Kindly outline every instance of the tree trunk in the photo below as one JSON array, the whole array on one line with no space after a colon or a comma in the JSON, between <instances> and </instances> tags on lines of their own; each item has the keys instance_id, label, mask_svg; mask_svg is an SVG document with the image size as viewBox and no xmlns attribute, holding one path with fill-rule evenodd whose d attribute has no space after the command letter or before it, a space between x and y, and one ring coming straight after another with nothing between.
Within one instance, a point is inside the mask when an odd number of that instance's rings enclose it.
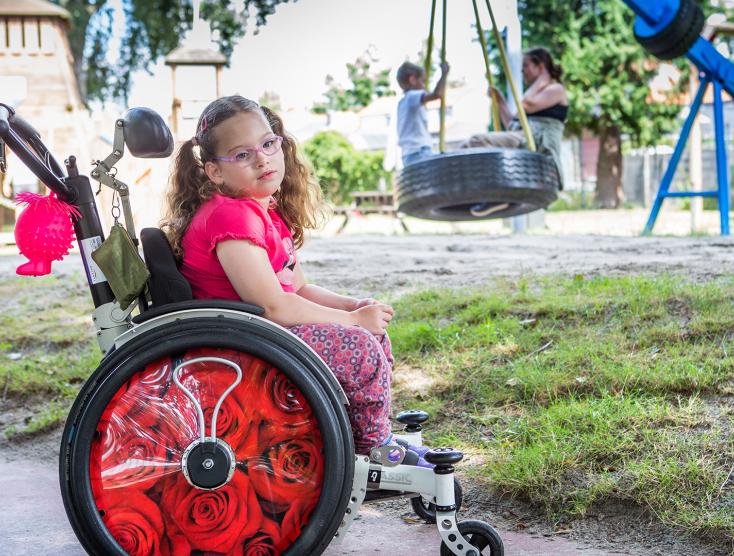
<instances>
[{"instance_id":1,"label":"tree trunk","mask_svg":"<svg viewBox=\"0 0 734 556\"><path fill-rule=\"evenodd\" d=\"M602 208L618 208L624 200L624 196L622 188L622 166L621 133L617 126L601 128L599 136L600 147L597 165L597 184L596 197L597 201Z\"/></svg>"}]
</instances>

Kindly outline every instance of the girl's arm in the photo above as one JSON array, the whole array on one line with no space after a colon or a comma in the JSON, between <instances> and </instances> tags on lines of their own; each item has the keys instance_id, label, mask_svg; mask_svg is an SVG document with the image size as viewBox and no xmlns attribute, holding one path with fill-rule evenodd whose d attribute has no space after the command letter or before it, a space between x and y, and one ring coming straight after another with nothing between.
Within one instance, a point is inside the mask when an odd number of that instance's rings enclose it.
<instances>
[{"instance_id":1,"label":"girl's arm","mask_svg":"<svg viewBox=\"0 0 734 556\"><path fill-rule=\"evenodd\" d=\"M312 284L304 284L296 293L302 297L320 305L349 312L356 310L358 307L359 300L352 297L340 295L322 287Z\"/></svg>"},{"instance_id":2,"label":"girl's arm","mask_svg":"<svg viewBox=\"0 0 734 556\"><path fill-rule=\"evenodd\" d=\"M381 304L365 306L352 312L321 305L297 294L283 291L271 266L265 250L245 240L229 240L217 243L216 254L228 278L241 299L262 306L265 311L265 317L282 326L293 326L299 324L334 323L347 326L360 325L375 334L383 334L392 317L389 307Z\"/></svg>"},{"instance_id":3,"label":"girl's arm","mask_svg":"<svg viewBox=\"0 0 734 556\"><path fill-rule=\"evenodd\" d=\"M353 297L341 295L319 286L307 283L300 262L297 261L294 270L294 279L293 283L298 295L320 305L350 312L369 304L378 304L380 303L372 299L357 299ZM390 306L390 311L392 314L392 309Z\"/></svg>"}]
</instances>

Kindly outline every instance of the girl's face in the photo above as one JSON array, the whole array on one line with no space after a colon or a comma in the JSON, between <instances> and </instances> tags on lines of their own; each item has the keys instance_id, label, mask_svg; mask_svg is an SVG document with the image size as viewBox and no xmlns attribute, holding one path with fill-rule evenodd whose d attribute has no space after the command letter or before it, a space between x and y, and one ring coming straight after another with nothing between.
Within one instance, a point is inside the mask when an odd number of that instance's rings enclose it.
<instances>
[{"instance_id":1,"label":"girl's face","mask_svg":"<svg viewBox=\"0 0 734 556\"><path fill-rule=\"evenodd\" d=\"M529 56L523 56L522 71L523 79L526 85L531 85L538 77L541 74L544 67L542 64L536 64Z\"/></svg>"},{"instance_id":2,"label":"girl's face","mask_svg":"<svg viewBox=\"0 0 734 556\"><path fill-rule=\"evenodd\" d=\"M235 157L236 161L210 161L205 164L205 170L208 178L226 194L236 197L250 197L267 207L271 196L278 190L284 177L285 168L283 151L279 148L274 154L268 155L261 151L263 147L270 148L277 139L264 116L259 112L240 112L216 126L214 130L217 147L216 157Z\"/></svg>"}]
</instances>

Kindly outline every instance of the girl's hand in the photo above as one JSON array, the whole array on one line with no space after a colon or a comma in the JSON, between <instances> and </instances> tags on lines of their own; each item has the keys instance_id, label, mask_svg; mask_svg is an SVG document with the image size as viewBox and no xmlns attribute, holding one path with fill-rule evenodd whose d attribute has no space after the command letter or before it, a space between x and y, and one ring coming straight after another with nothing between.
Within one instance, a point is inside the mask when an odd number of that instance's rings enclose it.
<instances>
[{"instance_id":1,"label":"girl's hand","mask_svg":"<svg viewBox=\"0 0 734 556\"><path fill-rule=\"evenodd\" d=\"M373 334L377 335L381 335L385 334L387 327L393 316L394 310L388 305L377 302L377 303L365 305L353 311L354 320L354 324L361 326Z\"/></svg>"},{"instance_id":2,"label":"girl's hand","mask_svg":"<svg viewBox=\"0 0 734 556\"><path fill-rule=\"evenodd\" d=\"M362 299L354 299L354 306L352 310L355 311L360 308L370 305L379 304L378 300L371 298L366 298Z\"/></svg>"},{"instance_id":3,"label":"girl's hand","mask_svg":"<svg viewBox=\"0 0 734 556\"><path fill-rule=\"evenodd\" d=\"M378 304L383 305L388 308L391 314L394 314L394 309L390 306L377 300L373 298L365 298L363 299L355 299L354 308L351 310L354 311L365 306Z\"/></svg>"}]
</instances>

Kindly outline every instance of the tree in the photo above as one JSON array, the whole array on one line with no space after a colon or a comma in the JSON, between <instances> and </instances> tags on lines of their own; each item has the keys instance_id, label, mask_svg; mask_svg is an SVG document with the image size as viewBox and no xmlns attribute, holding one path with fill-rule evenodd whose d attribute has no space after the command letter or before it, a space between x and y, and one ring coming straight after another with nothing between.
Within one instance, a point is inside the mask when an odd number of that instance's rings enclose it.
<instances>
[{"instance_id":1,"label":"tree","mask_svg":"<svg viewBox=\"0 0 734 556\"><path fill-rule=\"evenodd\" d=\"M325 84L329 87L325 95L327 101L313 104L312 112L321 114L331 111L344 111L357 109L369 105L374 98L394 95L390 82L388 69L373 71L371 66L377 61L368 50L353 63L346 64L349 79L352 87L346 89L337 84L332 75L327 75Z\"/></svg>"},{"instance_id":2,"label":"tree","mask_svg":"<svg viewBox=\"0 0 734 556\"><path fill-rule=\"evenodd\" d=\"M600 151L597 166L597 201L604 208L618 207L622 200L622 140L625 136L635 145L652 145L659 141L660 136L679 126L676 119L681 107L675 100L686 88L688 80L684 79L670 92L667 102L653 102L649 94L649 84L660 65L635 40L632 29L634 13L619 0L519 0L518 5L523 24L525 46L545 46L560 61L564 71L564 82L568 91L570 107L567 131L578 134L585 128L599 135ZM686 63L678 62L686 77Z\"/></svg>"},{"instance_id":3,"label":"tree","mask_svg":"<svg viewBox=\"0 0 734 556\"><path fill-rule=\"evenodd\" d=\"M281 99L279 94L273 91L265 90L258 100L258 102L261 106L265 106L275 112L279 112L282 110Z\"/></svg>"},{"instance_id":4,"label":"tree","mask_svg":"<svg viewBox=\"0 0 734 556\"><path fill-rule=\"evenodd\" d=\"M138 70L146 70L161 57L167 54L178 46L180 40L193 25L193 10L191 2L176 0L121 0L126 21L117 63L111 68L108 62L109 40L112 35L112 10L109 0L52 0L71 13L71 27L68 36L74 59L76 77L83 97L88 100L126 99L130 88L132 73ZM257 27L263 25L267 17L275 12L277 5L292 0L203 0L201 4L201 17L208 21L222 52L229 58L236 42L244 34L248 16L255 15ZM244 2L244 9L238 11L236 7Z\"/></svg>"},{"instance_id":5,"label":"tree","mask_svg":"<svg viewBox=\"0 0 734 556\"><path fill-rule=\"evenodd\" d=\"M333 131L319 132L303 144L303 150L313 166L325 198L336 205L348 203L351 199L350 193L354 191L377 189L381 178L389 179L389 173L383 169L383 160L384 154L380 152L364 152L356 151L346 138L337 132Z\"/></svg>"}]
</instances>

